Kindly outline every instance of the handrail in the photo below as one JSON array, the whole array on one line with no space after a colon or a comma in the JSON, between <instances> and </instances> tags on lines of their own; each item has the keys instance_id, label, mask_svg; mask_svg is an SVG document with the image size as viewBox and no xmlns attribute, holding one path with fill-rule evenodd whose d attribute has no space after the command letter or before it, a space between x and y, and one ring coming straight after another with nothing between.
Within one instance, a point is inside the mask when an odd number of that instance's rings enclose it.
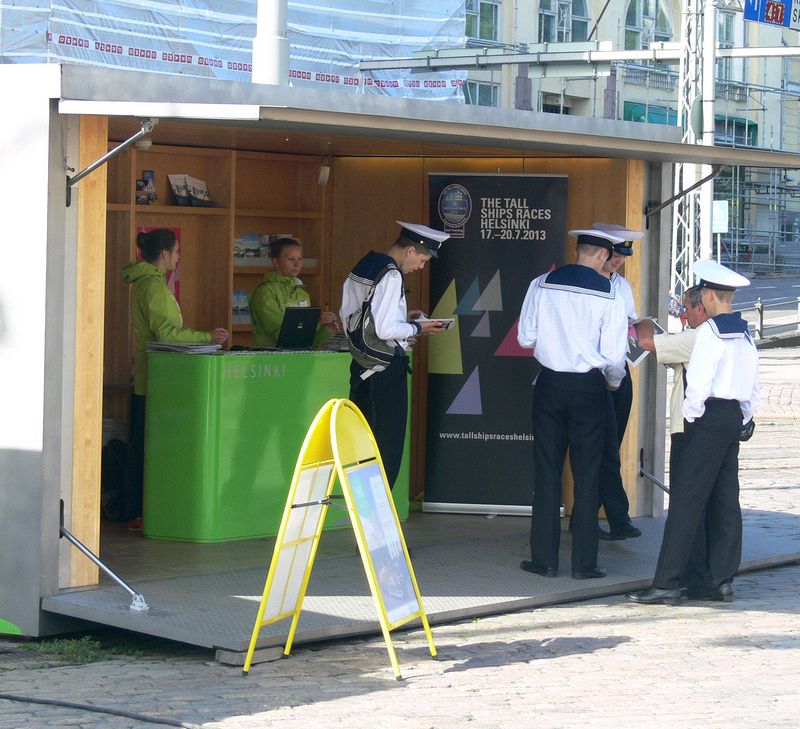
<instances>
[{"instance_id":1,"label":"handrail","mask_svg":"<svg viewBox=\"0 0 800 729\"><path fill-rule=\"evenodd\" d=\"M757 315L757 320L754 324L755 334L755 339L762 339L766 328L787 327L796 326L797 330L800 331L800 296L797 297L789 297L782 299L772 300L765 302L759 297L754 305L735 309L739 313L755 312ZM793 323L784 321L777 324L773 324L765 323L764 318L765 309L785 307L791 304L796 304L797 321Z\"/></svg>"}]
</instances>

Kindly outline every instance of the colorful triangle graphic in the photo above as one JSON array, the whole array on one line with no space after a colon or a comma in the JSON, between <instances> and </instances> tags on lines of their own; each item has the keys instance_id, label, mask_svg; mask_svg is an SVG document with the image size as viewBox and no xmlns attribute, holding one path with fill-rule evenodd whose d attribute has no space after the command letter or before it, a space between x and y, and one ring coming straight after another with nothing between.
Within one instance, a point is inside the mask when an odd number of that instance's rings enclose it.
<instances>
[{"instance_id":1,"label":"colorful triangle graphic","mask_svg":"<svg viewBox=\"0 0 800 729\"><path fill-rule=\"evenodd\" d=\"M465 315L478 316L481 312L475 308L480 295L478 277L476 277L471 284L469 288L458 303L454 313L457 315Z\"/></svg>"},{"instance_id":2,"label":"colorful triangle graphic","mask_svg":"<svg viewBox=\"0 0 800 729\"><path fill-rule=\"evenodd\" d=\"M474 306L474 309L482 311L503 311L502 303L501 284L500 271L498 270L494 275Z\"/></svg>"},{"instance_id":3,"label":"colorful triangle graphic","mask_svg":"<svg viewBox=\"0 0 800 729\"><path fill-rule=\"evenodd\" d=\"M428 339L428 372L432 374L463 374L463 366L460 342L460 329L458 316L456 316L454 327L442 333L435 334ZM455 311L457 302L455 281L453 280L443 294L441 298L432 311L431 318L451 318Z\"/></svg>"},{"instance_id":4,"label":"colorful triangle graphic","mask_svg":"<svg viewBox=\"0 0 800 729\"><path fill-rule=\"evenodd\" d=\"M477 365L445 413L451 415L482 415L482 404L480 388L479 368Z\"/></svg>"},{"instance_id":5,"label":"colorful triangle graphic","mask_svg":"<svg viewBox=\"0 0 800 729\"><path fill-rule=\"evenodd\" d=\"M495 352L495 356L508 357L523 357L530 358L533 354L533 349L529 348L523 348L519 345L517 337L518 333L518 325L519 319L517 319Z\"/></svg>"},{"instance_id":6,"label":"colorful triangle graphic","mask_svg":"<svg viewBox=\"0 0 800 729\"><path fill-rule=\"evenodd\" d=\"M491 333L489 313L485 312L483 316L470 335L472 337L490 337Z\"/></svg>"}]
</instances>

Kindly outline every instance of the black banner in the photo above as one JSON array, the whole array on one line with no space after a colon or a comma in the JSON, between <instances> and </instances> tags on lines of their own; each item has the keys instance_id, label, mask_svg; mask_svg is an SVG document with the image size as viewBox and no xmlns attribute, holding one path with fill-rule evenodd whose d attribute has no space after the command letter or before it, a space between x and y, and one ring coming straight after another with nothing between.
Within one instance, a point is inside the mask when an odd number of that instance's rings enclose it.
<instances>
[{"instance_id":1,"label":"black banner","mask_svg":"<svg viewBox=\"0 0 800 729\"><path fill-rule=\"evenodd\" d=\"M455 317L456 327L429 338L429 367L425 510L477 512L518 511L532 503L533 448L531 429L531 383L538 369L530 350L522 350L517 341L517 322L524 297L532 278L563 263L566 233L567 176L438 174L430 176L430 225L452 234L430 266L430 317Z\"/></svg>"}]
</instances>

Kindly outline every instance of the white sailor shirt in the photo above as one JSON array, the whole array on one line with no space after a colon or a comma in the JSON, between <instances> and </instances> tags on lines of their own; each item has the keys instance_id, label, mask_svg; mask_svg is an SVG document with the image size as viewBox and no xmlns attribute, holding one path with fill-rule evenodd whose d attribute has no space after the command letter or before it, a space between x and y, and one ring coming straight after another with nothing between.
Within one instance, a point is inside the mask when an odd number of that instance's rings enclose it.
<instances>
[{"instance_id":1,"label":"white sailor shirt","mask_svg":"<svg viewBox=\"0 0 800 729\"><path fill-rule=\"evenodd\" d=\"M760 403L757 350L747 330L747 325L739 312L719 315L708 320L696 329L697 334L686 372L686 386L683 415L689 423L704 415L706 400L711 397L738 401L741 407L743 424L752 418Z\"/></svg>"},{"instance_id":2,"label":"white sailor shirt","mask_svg":"<svg viewBox=\"0 0 800 729\"><path fill-rule=\"evenodd\" d=\"M625 303L627 317L630 324L638 320L638 315L636 311L636 306L634 298L633 290L630 284L624 277L617 273L613 273L611 277L612 284L615 288L617 296L621 297Z\"/></svg>"},{"instance_id":3,"label":"white sailor shirt","mask_svg":"<svg viewBox=\"0 0 800 729\"><path fill-rule=\"evenodd\" d=\"M555 371L580 373L599 368L610 387L617 388L625 375L624 367L627 343L627 317L624 302L615 292L610 280L588 267L576 264L569 264L535 278L530 285L523 303L518 326L518 341L521 347L534 349L534 355L541 365Z\"/></svg>"}]
</instances>

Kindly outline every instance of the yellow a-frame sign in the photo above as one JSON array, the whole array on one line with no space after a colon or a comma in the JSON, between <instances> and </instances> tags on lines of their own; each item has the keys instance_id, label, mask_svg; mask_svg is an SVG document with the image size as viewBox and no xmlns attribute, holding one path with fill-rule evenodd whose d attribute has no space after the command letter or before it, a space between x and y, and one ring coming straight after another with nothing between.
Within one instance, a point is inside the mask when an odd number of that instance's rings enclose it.
<instances>
[{"instance_id":1,"label":"yellow a-frame sign","mask_svg":"<svg viewBox=\"0 0 800 729\"><path fill-rule=\"evenodd\" d=\"M300 617L302 605L337 476L351 521L395 676L398 680L402 679L390 631L417 618L421 620L432 656L436 657L436 650L378 448L366 419L354 403L346 399L333 399L324 404L312 422L299 453L243 670L245 676L249 671L261 627L286 618L293 617L283 655L289 656Z\"/></svg>"}]
</instances>

